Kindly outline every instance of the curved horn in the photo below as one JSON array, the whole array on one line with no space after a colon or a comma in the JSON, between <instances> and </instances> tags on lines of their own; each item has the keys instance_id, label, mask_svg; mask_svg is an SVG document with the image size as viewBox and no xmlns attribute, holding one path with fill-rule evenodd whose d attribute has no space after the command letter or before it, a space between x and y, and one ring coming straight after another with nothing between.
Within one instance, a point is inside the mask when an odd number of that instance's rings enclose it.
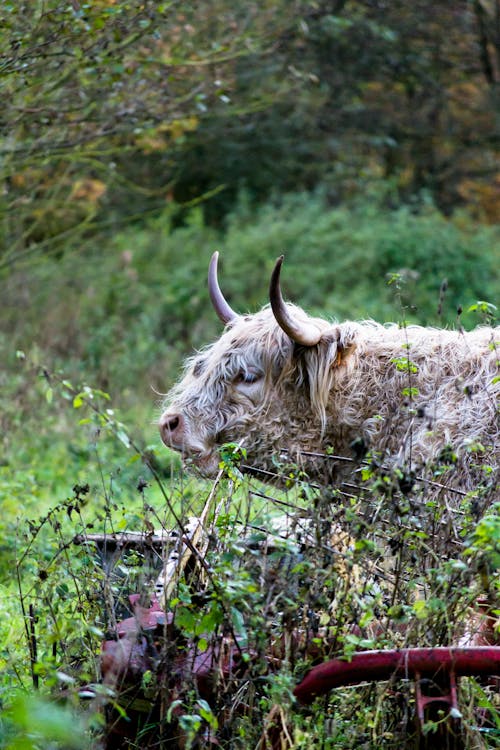
<instances>
[{"instance_id":1,"label":"curved horn","mask_svg":"<svg viewBox=\"0 0 500 750\"><path fill-rule=\"evenodd\" d=\"M225 324L236 317L238 316L232 309L226 301L221 291L218 283L217 274L218 258L219 254L216 250L213 254L210 261L208 275L208 286L210 298L216 312L221 321Z\"/></svg>"},{"instance_id":2,"label":"curved horn","mask_svg":"<svg viewBox=\"0 0 500 750\"><path fill-rule=\"evenodd\" d=\"M280 287L280 272L284 257L282 254L277 260L271 277L270 288L270 301L274 316L277 322L284 332L295 342L308 347L316 345L319 341L321 337L321 332L316 325L301 321L294 320L289 311L283 299Z\"/></svg>"}]
</instances>

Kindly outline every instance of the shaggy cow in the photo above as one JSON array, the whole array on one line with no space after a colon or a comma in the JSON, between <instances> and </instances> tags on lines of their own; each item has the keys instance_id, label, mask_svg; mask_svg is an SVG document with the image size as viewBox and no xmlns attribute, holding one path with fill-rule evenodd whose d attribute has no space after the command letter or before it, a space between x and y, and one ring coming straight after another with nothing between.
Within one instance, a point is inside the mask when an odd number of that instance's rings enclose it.
<instances>
[{"instance_id":1,"label":"shaggy cow","mask_svg":"<svg viewBox=\"0 0 500 750\"><path fill-rule=\"evenodd\" d=\"M223 298L217 279L217 253L213 255L209 272L209 291L215 310L226 326L221 338L188 361L183 379L168 394L160 421L161 436L166 445L189 457L204 475L212 476L218 471L220 445L234 441L246 450L246 465L275 474L280 463L298 463L313 481L338 483L353 467L352 463L331 459L331 453L353 460L376 455L378 464L399 465L450 483L462 493L483 484L482 493L492 496L495 473L489 467L498 465L498 353L500 329L481 327L471 332L442 330L417 326L381 325L372 321L333 323L309 316L300 309L283 301L279 281L282 258L278 259L272 275L269 306L254 314L237 315ZM444 463L453 464L453 471L445 472Z\"/></svg>"}]
</instances>

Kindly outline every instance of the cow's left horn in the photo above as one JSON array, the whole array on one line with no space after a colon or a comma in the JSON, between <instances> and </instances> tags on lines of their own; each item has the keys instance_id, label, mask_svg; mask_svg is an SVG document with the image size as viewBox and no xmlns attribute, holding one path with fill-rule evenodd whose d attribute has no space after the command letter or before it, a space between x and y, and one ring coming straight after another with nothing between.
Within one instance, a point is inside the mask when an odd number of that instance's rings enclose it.
<instances>
[{"instance_id":1,"label":"cow's left horn","mask_svg":"<svg viewBox=\"0 0 500 750\"><path fill-rule=\"evenodd\" d=\"M321 332L316 325L301 321L295 320L291 315L283 299L280 287L280 272L284 257L282 254L277 260L271 277L270 288L270 301L274 316L279 325L282 329L293 341L304 346L313 346L317 344L321 337Z\"/></svg>"},{"instance_id":2,"label":"cow's left horn","mask_svg":"<svg viewBox=\"0 0 500 750\"><path fill-rule=\"evenodd\" d=\"M216 312L221 321L225 324L237 317L237 315L232 309L226 301L220 289L218 282L217 274L218 258L219 254L216 250L213 254L209 264L208 281L208 285L210 298Z\"/></svg>"}]
</instances>

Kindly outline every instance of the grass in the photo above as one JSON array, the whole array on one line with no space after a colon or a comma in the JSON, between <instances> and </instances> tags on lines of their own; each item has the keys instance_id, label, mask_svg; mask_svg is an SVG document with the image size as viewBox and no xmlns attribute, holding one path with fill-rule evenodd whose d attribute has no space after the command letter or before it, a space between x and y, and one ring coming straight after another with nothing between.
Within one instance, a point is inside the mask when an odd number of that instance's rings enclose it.
<instances>
[{"instance_id":1,"label":"grass","mask_svg":"<svg viewBox=\"0 0 500 750\"><path fill-rule=\"evenodd\" d=\"M74 534L176 527L178 521L200 513L213 489L210 519L214 531L204 557L212 578L205 578L196 564L177 584L168 605L177 613L180 640L204 639L210 646L230 627L250 651L263 656L269 642L304 631L306 621L334 635L322 655L351 653L361 641L375 648L426 642L433 645L455 636L487 580L494 595L498 528L493 521L475 529L472 519L461 533L464 545L446 559L428 553L433 544L409 517L397 523L375 486L363 487L364 505L331 489L323 494L299 482L278 493L253 480L241 482L235 467L217 487L183 473L178 457L161 446L155 424L159 395L175 380L184 354L217 336L219 324L210 311L205 288L206 259L218 247L223 261L221 284L235 309L254 309L264 303L270 267L285 248L284 286L288 295L314 313L452 323L460 303L465 311L478 298L492 300L498 295L499 229L478 226L464 216L447 221L430 206L418 215L407 208L384 213L370 203L331 209L320 195L285 196L251 213L242 201L223 232L205 228L195 210L186 226L172 230L167 216L101 243L89 237L79 255L39 258L37 264L18 268L2 279L2 346L4 369L0 374L2 455L0 463L0 701L4 709L0 723L0 742L10 748L93 747L102 729L104 699L97 658L106 629L122 617L127 595L145 584L141 556L127 555L107 572L92 546L74 546ZM255 747L275 721L281 737L292 737L294 747L396 747L412 735L401 733L401 722L412 720L413 700L408 686L399 686L404 708L398 714L389 685L340 689L308 711L294 706L289 692L311 658L304 645L276 671L266 671L261 660L253 664L243 682L236 680L204 704L192 683L184 685L172 731L183 731L187 744L225 721L234 747ZM494 694L470 680L461 682L472 747L496 747L498 724L479 733L475 707L485 703L497 723ZM315 542L297 555L297 543L270 529L272 518L286 514L299 529L308 523ZM381 527L398 543L396 556L381 547ZM481 307L460 317L469 328L481 319ZM437 312L442 277L449 278L442 313ZM340 529L352 542L340 550L333 536ZM244 702L253 708L250 713L224 712ZM391 570L374 583L372 572L386 564ZM384 622L384 634L371 632L378 621ZM374 507L381 524L367 522ZM361 634L348 630L353 623L362 623ZM398 284L386 286L390 274ZM196 631L202 620L207 633ZM274 549L263 555L262 544Z\"/></svg>"},{"instance_id":2,"label":"grass","mask_svg":"<svg viewBox=\"0 0 500 750\"><path fill-rule=\"evenodd\" d=\"M232 480L221 480L217 485L184 483L181 477L166 486L163 505L150 506L150 490L145 486L134 508L122 503L114 489L103 490L100 511L81 490L19 536L22 552L16 566L22 580L20 601L27 616L14 621L20 631L27 622L27 637L14 648L9 642L11 631L5 630L4 684L10 673L10 694L36 683L39 695L63 695L67 710L80 706L81 696L86 695L90 710L81 714L79 747L90 747L100 733L104 689L99 680L97 658L104 633L122 618L128 592L151 591L152 575L139 550L99 563L92 543L75 548L70 542L76 531L88 536L96 529L142 531L146 537L152 527L169 530L176 525L164 506L170 504L186 526L189 515L207 510L205 525L210 534L196 543L200 552L183 563L182 574L168 590L167 610L175 613L175 631L170 631L163 658L170 664L172 643L182 650L192 642L200 654L218 645L223 634L228 645L234 640L246 655L244 673L238 669L214 691L201 687L187 671L178 682L156 682L157 663L147 661L140 680L123 675L107 685L118 690L108 710L108 730L127 713L126 729L137 720L143 728L129 747L149 748L180 734L188 746L223 725L231 747L253 747L277 737L291 738L293 748L317 746L336 748L416 746L413 697L410 684L381 684L356 688L341 688L306 710L293 704L291 690L311 662L342 654L348 659L358 648L383 648L456 642L485 583L481 572L487 559L494 565L495 529L484 522L473 536L469 527L469 550L442 552L442 540L430 537L408 510L401 511L399 528L394 527L390 553L385 545L393 514L391 503L366 486L358 499L327 490L319 492L304 484L291 481L289 491L278 493L251 480L240 481L234 466L228 465ZM494 693L471 680L461 681L461 700L471 740L467 747L490 747L477 727L480 715L473 706L488 705L488 721L497 721ZM47 738L52 738L62 717L55 715L55 726L41 724ZM26 660L28 636L36 642L36 659ZM27 711L36 717L37 705L29 697ZM161 720L161 705L177 707ZM22 735L24 728L14 711L14 724ZM146 697L146 713L136 707ZM265 659L274 643L270 665ZM32 627L29 609L37 617ZM280 529L271 530L279 517Z\"/></svg>"}]
</instances>

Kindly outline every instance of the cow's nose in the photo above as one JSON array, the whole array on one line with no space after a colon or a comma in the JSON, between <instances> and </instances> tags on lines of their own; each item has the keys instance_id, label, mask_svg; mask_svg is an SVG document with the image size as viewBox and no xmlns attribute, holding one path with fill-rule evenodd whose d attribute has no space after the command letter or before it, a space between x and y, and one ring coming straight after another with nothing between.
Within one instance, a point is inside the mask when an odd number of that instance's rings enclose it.
<instances>
[{"instance_id":1,"label":"cow's nose","mask_svg":"<svg viewBox=\"0 0 500 750\"><path fill-rule=\"evenodd\" d=\"M162 439L167 445L178 444L182 442L181 438L183 430L183 418L181 414L171 413L166 413L161 417L159 425Z\"/></svg>"}]
</instances>

